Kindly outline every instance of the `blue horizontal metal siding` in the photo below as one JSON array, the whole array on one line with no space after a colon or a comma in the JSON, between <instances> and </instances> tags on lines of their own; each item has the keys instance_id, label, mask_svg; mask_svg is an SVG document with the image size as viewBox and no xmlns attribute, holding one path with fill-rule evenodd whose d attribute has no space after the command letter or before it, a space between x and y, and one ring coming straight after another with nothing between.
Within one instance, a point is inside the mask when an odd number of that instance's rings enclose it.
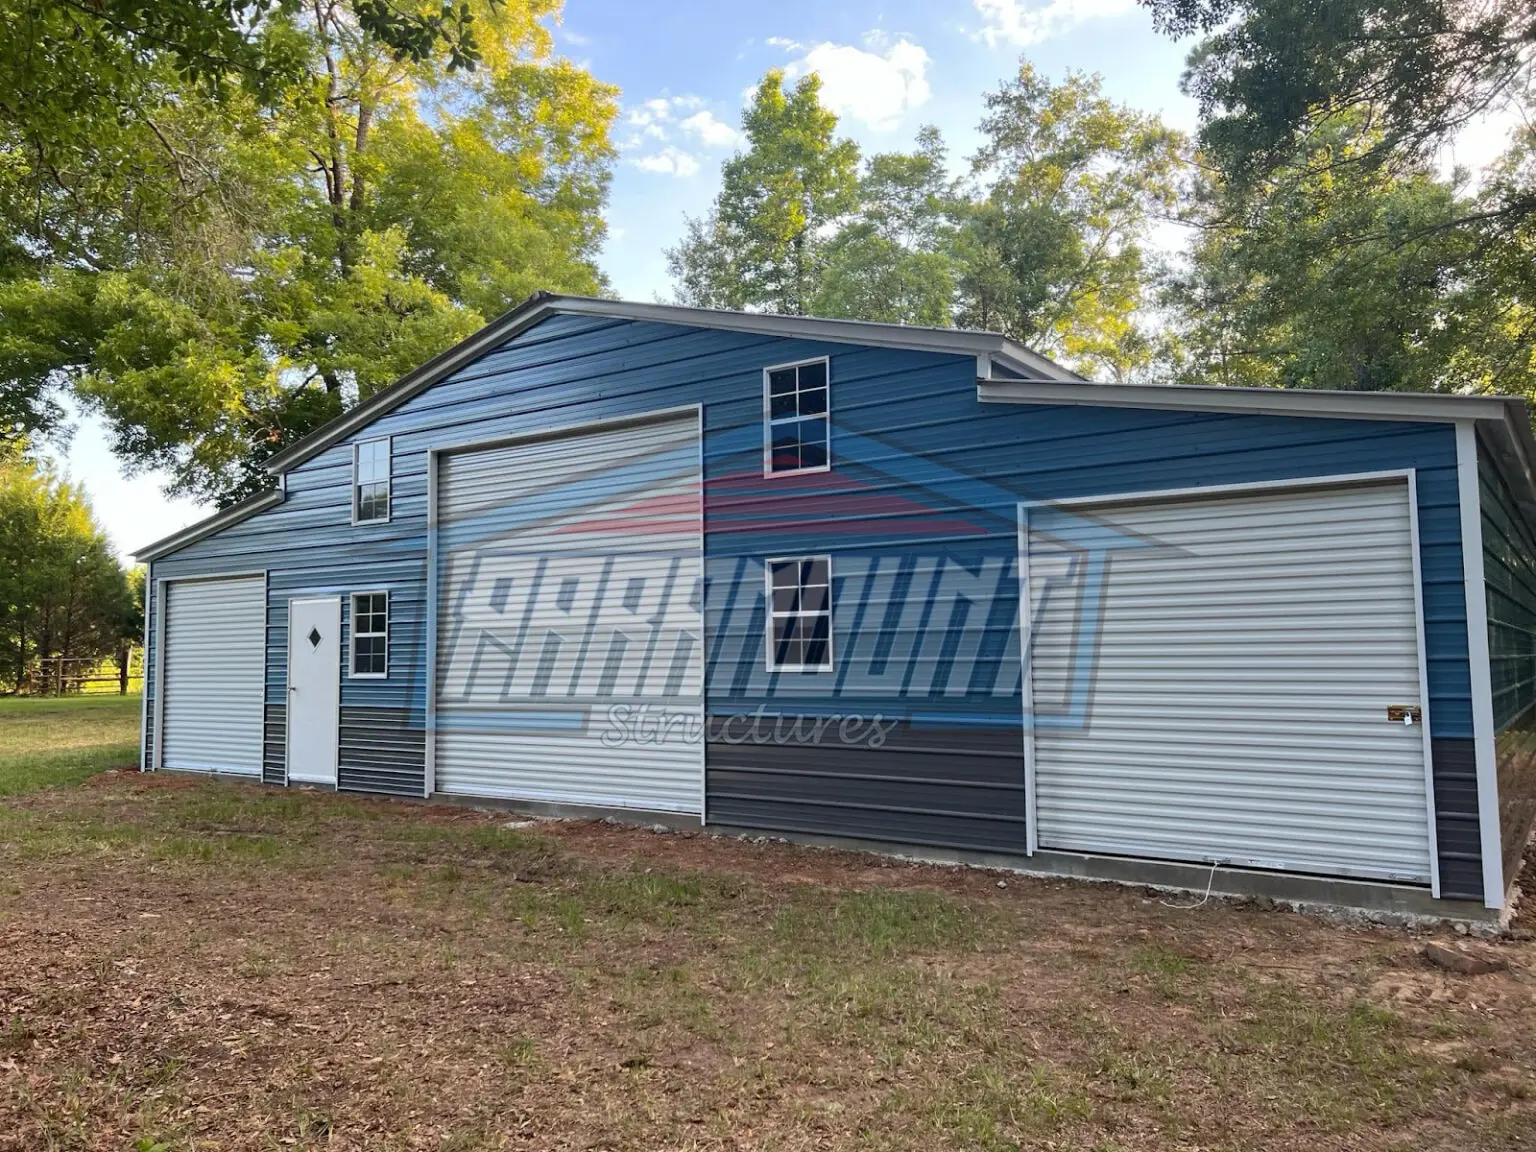
<instances>
[{"instance_id":1,"label":"blue horizontal metal siding","mask_svg":"<svg viewBox=\"0 0 1536 1152\"><path fill-rule=\"evenodd\" d=\"M409 732L424 732L426 708L426 538L428 450L711 401L720 395L761 395L761 369L766 362L823 354L830 346L741 334L573 317L554 317L421 394L358 434L357 439L392 436L392 509L389 523L353 525L350 518L351 443L336 444L286 475L285 502L156 562L157 575L200 575L257 570L270 572L266 701L280 709L286 702L287 602L293 597L385 590L390 594L390 670L387 680L342 680L342 707L356 722L349 724L349 768L356 783L370 781L362 729L376 717L391 751L377 766L393 792L401 790L401 748L421 761L420 744L398 737L402 714ZM418 790L424 778L424 763L417 771Z\"/></svg>"},{"instance_id":2,"label":"blue horizontal metal siding","mask_svg":"<svg viewBox=\"0 0 1536 1152\"><path fill-rule=\"evenodd\" d=\"M891 546L919 549L987 539L980 552L1011 556L1016 502L1410 468L1416 468L1432 718L1437 736L1470 737L1471 717L1453 430L1449 426L1264 416L1197 414L1114 408L977 404L969 361L938 357L914 368L907 354L860 349L833 356L833 472L752 482L753 468L760 474L761 393L711 404L706 419L707 552L711 559L819 552L866 556ZM862 505L843 496L849 477L858 478ZM904 501L901 511L881 508L880 504ZM943 516L941 534L926 526ZM711 680L712 706L721 686Z\"/></svg>"},{"instance_id":3,"label":"blue horizontal metal siding","mask_svg":"<svg viewBox=\"0 0 1536 1152\"><path fill-rule=\"evenodd\" d=\"M832 355L833 472L801 477L761 478L761 397L746 393L711 404L706 419L707 533L711 655L708 708L713 726L767 703L771 715L879 714L920 725L1019 725L1015 509L1019 502L1414 468L1417 475L1430 708L1436 745L1437 802L1448 894L1477 895L1476 803L1458 742L1472 733L1454 434L1450 426L1090 407L977 404L969 362L861 349ZM978 606L956 591L924 606L926 617L894 617L865 603L835 578L834 645L841 661L836 675L764 672L763 608L749 605L760 594L764 556L831 554L835 575L903 556L914 569L905 594L934 601L922 572L944 562L967 572L986 562L1006 567L978 623ZM808 814L805 804L784 801L770 752L755 748L750 757L715 740L710 747L712 819L769 820L778 796L779 827L836 832L908 818L896 793L850 776L843 804L857 809ZM998 653L998 665L959 684L933 676L944 645L916 632L960 633L977 654ZM878 652L913 652L905 672L919 688L890 694L885 673L879 691L859 692L872 628ZM978 813L972 837L949 829L949 842L998 844L987 837L1017 836L1011 847L1023 849L1022 832L983 824ZM966 786L984 780L957 742L944 771ZM797 772L808 751L792 743L775 749L783 774ZM814 761L825 774L833 751L817 746ZM743 589L749 603L727 607L732 589Z\"/></svg>"},{"instance_id":4,"label":"blue horizontal metal siding","mask_svg":"<svg viewBox=\"0 0 1536 1152\"><path fill-rule=\"evenodd\" d=\"M426 708L426 508L428 450L700 403L705 408L706 555L711 609L728 588L745 598L728 627L712 627L708 709L713 718L761 705L821 715L894 706L906 720L968 729L1018 728L1015 522L1018 501L1412 467L1417 468L1430 688L1436 738L1471 736L1456 476L1450 427L1298 418L1216 415L1070 406L979 405L971 358L582 317L553 317L403 404L358 435L393 437L393 517L388 524L350 524L351 444L333 446L288 474L284 503L156 563L167 574L270 569L268 703L282 703L289 596L390 590L392 631L387 681L343 681L343 707L423 728ZM830 552L836 569L864 580L883 563L908 566L904 589L922 588L933 555L944 555L951 585L931 620L904 618L905 606L871 600L863 609L880 615L875 647L900 653L919 627L941 633L931 650L919 648L905 697L859 693L858 680L840 669L841 696L761 672L761 615L751 614L766 556ZM822 355L830 356L834 468L829 473L766 479L762 475L762 367ZM837 611L839 651L858 655L859 633L877 626L849 615L846 603ZM769 754L756 750L737 771L761 770ZM402 747L394 738L389 765L397 787ZM977 785L998 771L995 749ZM857 798L879 787L851 782Z\"/></svg>"}]
</instances>

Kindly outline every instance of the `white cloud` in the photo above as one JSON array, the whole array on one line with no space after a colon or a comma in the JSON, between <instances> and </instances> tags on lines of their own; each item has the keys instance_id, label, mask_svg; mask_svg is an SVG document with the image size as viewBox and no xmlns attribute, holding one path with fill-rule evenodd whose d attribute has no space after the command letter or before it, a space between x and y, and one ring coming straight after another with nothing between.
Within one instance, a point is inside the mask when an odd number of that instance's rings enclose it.
<instances>
[{"instance_id":1,"label":"white cloud","mask_svg":"<svg viewBox=\"0 0 1536 1152\"><path fill-rule=\"evenodd\" d=\"M1021 47L1034 45L1063 34L1088 21L1125 15L1136 8L1136 0L1048 0L1044 3L1031 4L1024 0L974 0L974 5L984 22L979 35L990 47L1002 42Z\"/></svg>"},{"instance_id":2,"label":"white cloud","mask_svg":"<svg viewBox=\"0 0 1536 1152\"><path fill-rule=\"evenodd\" d=\"M795 61L785 70L790 79L814 71L822 80L822 104L841 115L862 121L875 130L893 129L907 111L925 103L932 93L925 74L931 59L922 47L904 38L889 46L873 34L865 40L872 50L826 42L813 46L802 59Z\"/></svg>"},{"instance_id":3,"label":"white cloud","mask_svg":"<svg viewBox=\"0 0 1536 1152\"><path fill-rule=\"evenodd\" d=\"M690 154L674 147L669 146L656 153L635 158L632 162L639 168L648 172L670 175L680 178L687 178L696 174L700 167L698 160Z\"/></svg>"},{"instance_id":4,"label":"white cloud","mask_svg":"<svg viewBox=\"0 0 1536 1152\"><path fill-rule=\"evenodd\" d=\"M624 121L632 126L643 127L672 123L678 113L703 107L705 100L695 95L682 95L673 97L663 96L650 99L629 109Z\"/></svg>"},{"instance_id":5,"label":"white cloud","mask_svg":"<svg viewBox=\"0 0 1536 1152\"><path fill-rule=\"evenodd\" d=\"M729 147L737 142L739 135L736 129L714 117L712 113L706 109L697 112L681 121L680 126L684 132L695 136L703 145L711 147Z\"/></svg>"},{"instance_id":6,"label":"white cloud","mask_svg":"<svg viewBox=\"0 0 1536 1152\"><path fill-rule=\"evenodd\" d=\"M765 43L769 46L783 49L787 51L797 51L805 47L801 43L792 39L783 37L773 36L766 39Z\"/></svg>"}]
</instances>

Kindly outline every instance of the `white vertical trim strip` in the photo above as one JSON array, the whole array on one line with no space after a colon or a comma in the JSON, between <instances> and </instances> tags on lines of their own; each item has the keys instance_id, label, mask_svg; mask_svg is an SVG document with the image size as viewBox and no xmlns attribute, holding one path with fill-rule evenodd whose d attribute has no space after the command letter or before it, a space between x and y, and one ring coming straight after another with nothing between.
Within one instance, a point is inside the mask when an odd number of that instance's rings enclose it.
<instances>
[{"instance_id":1,"label":"white vertical trim strip","mask_svg":"<svg viewBox=\"0 0 1536 1152\"><path fill-rule=\"evenodd\" d=\"M1471 699L1485 908L1500 909L1504 903L1504 885L1498 803L1498 792L1480 500L1475 423L1467 419L1456 423L1457 470L1470 671Z\"/></svg>"},{"instance_id":2,"label":"white vertical trim strip","mask_svg":"<svg viewBox=\"0 0 1536 1152\"><path fill-rule=\"evenodd\" d=\"M1033 856L1038 848L1037 812L1035 780L1035 742L1033 696L1031 667L1032 609L1030 586L1029 550L1029 505L1019 504L1017 510L1017 538L1019 597L1019 621L1021 676L1021 707L1024 777L1026 800L1026 853Z\"/></svg>"},{"instance_id":3,"label":"white vertical trim strip","mask_svg":"<svg viewBox=\"0 0 1536 1152\"><path fill-rule=\"evenodd\" d=\"M700 783L699 818L701 826L707 824L708 696L709 658L710 649L707 631L707 593L708 579L705 549L705 463L704 440L704 407L700 403L696 408L698 456L698 535L700 588L699 593L699 640L701 669L700 692L699 761Z\"/></svg>"},{"instance_id":4,"label":"white vertical trim strip","mask_svg":"<svg viewBox=\"0 0 1536 1152\"><path fill-rule=\"evenodd\" d=\"M154 642L151 633L151 609L154 587L152 578L153 560L145 565L144 596L144 618L142 631L143 665L141 695L140 772L150 771L150 734L147 722L149 718L148 706L151 695L159 695L151 692L149 672L151 650ZM129 657L131 667L131 651Z\"/></svg>"},{"instance_id":5,"label":"white vertical trim strip","mask_svg":"<svg viewBox=\"0 0 1536 1152\"><path fill-rule=\"evenodd\" d=\"M265 783L265 769L268 665L270 658L270 628L271 586L270 569L262 570L262 644L261 695L261 739L258 761L258 780ZM288 782L288 760L286 748L289 733L288 692L284 691L284 788ZM285 684L287 683L287 669L285 668Z\"/></svg>"},{"instance_id":6,"label":"white vertical trim strip","mask_svg":"<svg viewBox=\"0 0 1536 1152\"><path fill-rule=\"evenodd\" d=\"M1421 740L1423 752L1429 860L1432 896L1441 897L1441 884L1431 737L1431 718L1427 671L1427 656L1417 495L1416 470L1410 470L1407 479L1407 493L1411 548L1419 684L1420 688Z\"/></svg>"},{"instance_id":7,"label":"white vertical trim strip","mask_svg":"<svg viewBox=\"0 0 1536 1152\"><path fill-rule=\"evenodd\" d=\"M430 797L435 789L437 643L438 621L438 526L437 513L439 453L437 449L429 449L427 456L427 526L426 543L427 589L425 651L425 741L423 797Z\"/></svg>"},{"instance_id":8,"label":"white vertical trim strip","mask_svg":"<svg viewBox=\"0 0 1536 1152\"><path fill-rule=\"evenodd\" d=\"M167 662L165 644L168 600L166 596L167 580L161 578L155 587L155 599L160 608L156 624L156 648L159 658L156 662L155 677L155 714L152 770L158 770L163 766L165 682L165 670Z\"/></svg>"}]
</instances>

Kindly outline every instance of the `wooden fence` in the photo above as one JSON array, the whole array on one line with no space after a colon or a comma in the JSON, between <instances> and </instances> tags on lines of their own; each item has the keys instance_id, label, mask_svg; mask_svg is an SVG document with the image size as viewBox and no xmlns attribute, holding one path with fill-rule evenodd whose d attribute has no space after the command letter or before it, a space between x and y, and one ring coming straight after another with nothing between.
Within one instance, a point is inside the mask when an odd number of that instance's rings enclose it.
<instances>
[{"instance_id":1,"label":"wooden fence","mask_svg":"<svg viewBox=\"0 0 1536 1152\"><path fill-rule=\"evenodd\" d=\"M126 662L121 662L117 656L102 658L51 657L33 660L18 690L18 694L33 695L125 694L143 690L143 652L139 647L128 650Z\"/></svg>"}]
</instances>

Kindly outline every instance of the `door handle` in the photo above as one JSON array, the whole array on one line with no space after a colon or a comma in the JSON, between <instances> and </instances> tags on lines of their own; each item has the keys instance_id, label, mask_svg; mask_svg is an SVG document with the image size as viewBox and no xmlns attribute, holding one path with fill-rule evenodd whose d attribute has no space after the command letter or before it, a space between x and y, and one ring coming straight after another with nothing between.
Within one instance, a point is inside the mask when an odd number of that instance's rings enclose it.
<instances>
[{"instance_id":1,"label":"door handle","mask_svg":"<svg viewBox=\"0 0 1536 1152\"><path fill-rule=\"evenodd\" d=\"M287 687L289 692L298 692L297 686L291 685Z\"/></svg>"}]
</instances>

